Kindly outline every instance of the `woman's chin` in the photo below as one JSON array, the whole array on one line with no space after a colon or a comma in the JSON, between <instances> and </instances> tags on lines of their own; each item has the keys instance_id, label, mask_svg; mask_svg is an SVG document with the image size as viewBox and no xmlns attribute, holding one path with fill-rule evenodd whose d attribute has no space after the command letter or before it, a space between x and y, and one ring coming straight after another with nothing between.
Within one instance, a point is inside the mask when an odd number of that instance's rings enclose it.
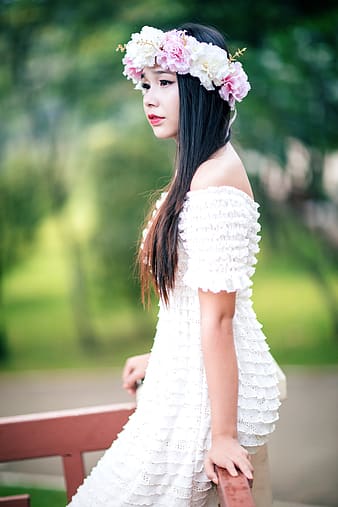
<instances>
[{"instance_id":1,"label":"woman's chin","mask_svg":"<svg viewBox=\"0 0 338 507\"><path fill-rule=\"evenodd\" d=\"M177 137L177 132L168 132L162 131L159 129L155 129L154 127L153 131L154 135L159 139L176 139Z\"/></svg>"}]
</instances>

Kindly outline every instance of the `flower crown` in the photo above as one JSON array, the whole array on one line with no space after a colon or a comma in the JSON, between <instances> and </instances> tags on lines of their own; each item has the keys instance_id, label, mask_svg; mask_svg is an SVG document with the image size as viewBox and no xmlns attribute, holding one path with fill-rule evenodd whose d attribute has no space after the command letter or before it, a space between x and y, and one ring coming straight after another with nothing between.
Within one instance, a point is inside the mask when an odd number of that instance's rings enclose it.
<instances>
[{"instance_id":1,"label":"flower crown","mask_svg":"<svg viewBox=\"0 0 338 507\"><path fill-rule=\"evenodd\" d=\"M126 52L123 58L124 70L123 74L139 88L142 74L144 67L152 67L157 64L164 69L181 74L188 74L199 79L202 85L208 90L213 90L217 87L221 98L229 103L231 109L235 109L235 102L243 99L251 88L247 75L243 69L241 63L236 61L236 58L242 55L246 49L239 50L232 56L228 56L225 50L213 44L198 41L192 36L187 35L184 30L172 30L167 32L148 26L144 26L139 33L133 33L129 42L125 45L119 44L116 50Z\"/></svg>"}]
</instances>

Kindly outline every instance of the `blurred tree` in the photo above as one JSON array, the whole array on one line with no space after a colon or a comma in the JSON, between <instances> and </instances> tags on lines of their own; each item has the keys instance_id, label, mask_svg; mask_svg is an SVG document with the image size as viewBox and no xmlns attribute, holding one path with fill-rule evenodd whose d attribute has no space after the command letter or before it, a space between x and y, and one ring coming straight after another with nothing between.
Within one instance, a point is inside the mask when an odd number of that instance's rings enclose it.
<instances>
[{"instance_id":1,"label":"blurred tree","mask_svg":"<svg viewBox=\"0 0 338 507\"><path fill-rule=\"evenodd\" d=\"M142 123L140 111L133 96L132 85L124 83L120 56L114 52L115 45L128 41L131 32L146 24L167 28L191 21L214 25L229 37L231 51L244 43L250 48L243 60L253 87L243 107L239 107L239 119L233 130L241 145L277 159L281 166L285 165L290 138L301 140L310 156L309 172L303 187L293 185L284 204L272 203L261 178L257 182L257 191L262 192L263 218L271 221L270 234L273 239L277 220L285 225L284 236L291 235L289 225L306 216L300 211L309 200L328 199L322 184L323 161L327 153L337 148L335 129L337 121L337 70L335 65L337 49L337 7L333 0L305 5L302 0L264 1L239 0L236 5L217 1L187 0L132 0L121 2L81 0L75 4L62 0L0 0L0 57L3 64L0 73L0 104L2 115L0 142L3 153L15 153L18 143L26 142L35 153L34 166L20 162L20 168L7 164L7 154L1 161L0 179L3 195L12 196L1 203L2 210L9 206L8 199L20 199L21 212L27 218L25 245L34 238L34 231L42 217L61 208L72 193L80 167L68 167L73 148L79 151L88 148L81 143L89 130L103 122L109 122L118 134L110 145L92 151L89 163L97 207L97 220L91 248L98 265L96 273L103 286L126 300L135 299L137 282L129 276L135 253L137 233L146 205L145 191L166 184L166 176L160 181L161 174L170 175L172 148L153 139ZM79 315L89 315L86 293L86 267L83 262L82 245L76 242L68 245L73 263L74 310L80 336L94 335L90 321L79 321ZM17 263L26 250L17 239L15 221L7 212L2 212L2 227L14 234L3 257ZM314 247L308 266L310 271L317 272L319 255ZM26 183L18 184L13 175L21 170ZM25 185L35 199L25 199ZM34 172L36 184L32 189L30 170ZM10 264L2 263L2 274ZM304 218L298 226L304 230ZM289 243L297 245L290 236Z\"/></svg>"},{"instance_id":2,"label":"blurred tree","mask_svg":"<svg viewBox=\"0 0 338 507\"><path fill-rule=\"evenodd\" d=\"M289 174L288 189L282 202L272 202L266 192L262 200L268 201L265 207L265 215L269 216L271 238L275 238L277 248L284 240L291 252L308 271L317 283L321 291L331 318L334 337L338 338L338 303L334 288L326 275L327 266L337 269L336 243L333 239L328 228L314 231L309 229L308 206L309 202L315 202L317 207L323 207L328 202L338 218L337 200L333 200L333 194L328 193L323 184L325 160L328 154L338 148L338 140L335 126L338 122L338 77L336 59L338 48L338 40L336 28L338 24L338 8L306 23L298 24L283 32L269 35L260 49L256 50L254 59L247 58L246 65L252 78L254 93L250 94L247 101L248 107L241 110L240 121L241 139L243 146L253 149L277 159L281 167L287 167L291 139L298 139L306 151L308 160L302 177L297 176L297 167L293 167L294 173ZM280 224L278 234L274 234L276 223ZM255 128L250 128L254 117Z\"/></svg>"},{"instance_id":3,"label":"blurred tree","mask_svg":"<svg viewBox=\"0 0 338 507\"><path fill-rule=\"evenodd\" d=\"M36 230L42 218L50 209L46 202L46 195L44 191L44 180L35 164L23 156L2 165L0 176L0 292L0 360L4 360L8 355L8 348L6 326L4 310L4 298L3 289L4 275L27 255L35 237Z\"/></svg>"},{"instance_id":4,"label":"blurred tree","mask_svg":"<svg viewBox=\"0 0 338 507\"><path fill-rule=\"evenodd\" d=\"M134 304L139 300L139 289L138 278L133 268L135 264L140 228L145 218L145 214L153 201L152 190L163 188L170 179L174 144L167 141L162 143L154 139L149 127L147 131L142 117L140 125L135 124L128 132L138 129L137 136L123 135L116 133L112 138L110 145L97 150L92 163L96 165L92 169L97 215L97 221L92 240L93 249L97 260L97 274L104 290L104 298L117 299Z\"/></svg>"},{"instance_id":5,"label":"blurred tree","mask_svg":"<svg viewBox=\"0 0 338 507\"><path fill-rule=\"evenodd\" d=\"M15 167L4 157L1 164L0 178L1 192L4 197L1 204L1 228L4 233L0 248L0 286L3 293L3 275L24 257L28 244L34 240L36 230L42 218L61 209L69 195L69 178L64 172L65 159L70 150L70 143L66 137L69 130L69 119L72 115L78 117L78 105L88 103L90 110L95 108L89 104L92 97L97 95L92 82L84 94L83 74L88 74L88 65L85 58L75 61L69 57L73 52L86 54L89 50L81 46L83 39L90 40L91 35L85 27L95 18L99 24L105 21L104 5L101 1L100 10L91 8L92 2L83 2L81 13L66 2L17 0L12 2L0 1L0 55L3 65L0 75L0 103L3 120L0 127L0 143L4 152L15 153L15 145L26 145L25 151ZM68 242L74 275L72 295L75 322L80 337L87 346L91 341L89 335L93 336L87 302L83 292L85 278L78 244ZM5 358L8 354L3 306L0 299L1 312L0 357ZM97 60L90 58L90 73L93 79L95 75L95 66L102 66L102 57ZM106 2L106 11L112 14L112 6ZM21 181L16 178L16 171L21 175ZM96 47L95 36L90 45ZM13 213L13 203L19 204Z\"/></svg>"},{"instance_id":6,"label":"blurred tree","mask_svg":"<svg viewBox=\"0 0 338 507\"><path fill-rule=\"evenodd\" d=\"M251 76L253 91L247 98L248 107L241 111L241 129L244 129L243 140L244 146L255 148L263 153L275 153L285 164L290 137L300 140L309 151L310 158L309 169L310 173L305 183L307 197L318 199L325 197L322 183L323 171L323 160L326 154L338 148L338 142L335 126L338 119L338 76L335 58L338 48L338 39L336 29L338 21L338 8L310 22L294 26L288 30L268 36L259 50L254 53L253 58L247 58L245 64ZM247 128L253 116L255 120L255 129Z\"/></svg>"}]
</instances>

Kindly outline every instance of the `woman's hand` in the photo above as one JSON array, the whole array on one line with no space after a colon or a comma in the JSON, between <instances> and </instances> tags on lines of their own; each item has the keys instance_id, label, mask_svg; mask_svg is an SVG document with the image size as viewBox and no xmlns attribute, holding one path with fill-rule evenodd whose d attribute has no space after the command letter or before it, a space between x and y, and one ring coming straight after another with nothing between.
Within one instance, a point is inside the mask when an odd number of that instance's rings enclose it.
<instances>
[{"instance_id":1,"label":"woman's hand","mask_svg":"<svg viewBox=\"0 0 338 507\"><path fill-rule=\"evenodd\" d=\"M147 354L139 355L128 358L125 364L122 375L123 384L123 388L127 390L129 394L133 395L136 393L137 385L137 381L144 378L150 355L149 353Z\"/></svg>"},{"instance_id":2,"label":"woman's hand","mask_svg":"<svg viewBox=\"0 0 338 507\"><path fill-rule=\"evenodd\" d=\"M253 479L253 467L250 461L248 451L241 446L237 440L238 439L221 435L214 438L213 439L212 445L205 459L205 472L209 479L216 484L218 484L218 479L215 470L215 465L224 468L233 476L237 476L238 474L237 469L241 471L248 479Z\"/></svg>"}]
</instances>

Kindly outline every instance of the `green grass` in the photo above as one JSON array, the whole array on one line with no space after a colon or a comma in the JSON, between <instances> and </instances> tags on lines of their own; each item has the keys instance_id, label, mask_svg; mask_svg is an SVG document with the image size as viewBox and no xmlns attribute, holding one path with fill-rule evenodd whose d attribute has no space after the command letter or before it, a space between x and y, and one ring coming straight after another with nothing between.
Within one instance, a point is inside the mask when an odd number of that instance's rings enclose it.
<instances>
[{"instance_id":1,"label":"green grass","mask_svg":"<svg viewBox=\"0 0 338 507\"><path fill-rule=\"evenodd\" d=\"M71 290L70 261L65 250L60 222L49 219L41 230L40 240L31 256L7 277L5 287L5 304L7 329L9 333L10 359L2 365L2 369L16 371L55 368L96 368L104 366L121 366L127 355L143 352L144 348L149 349L154 325L154 314L147 314L139 309L127 307L119 302L108 305L100 305L97 300L91 301L91 318L97 342L97 347L85 347L81 344L76 329L71 301Z\"/></svg>"},{"instance_id":2,"label":"green grass","mask_svg":"<svg viewBox=\"0 0 338 507\"><path fill-rule=\"evenodd\" d=\"M32 486L6 486L0 485L0 496L8 496L25 494L29 494L31 499L31 507L64 507L66 504L66 496L65 492L61 491L30 487Z\"/></svg>"},{"instance_id":3,"label":"green grass","mask_svg":"<svg viewBox=\"0 0 338 507\"><path fill-rule=\"evenodd\" d=\"M338 362L338 343L333 337L333 331L330 316L318 288L311 278L305 273L300 272L296 273L291 272L287 273L262 272L255 278L254 305L258 318L263 325L263 330L266 335L273 354L282 364L301 364L305 365L328 364L334 364Z\"/></svg>"},{"instance_id":4,"label":"green grass","mask_svg":"<svg viewBox=\"0 0 338 507\"><path fill-rule=\"evenodd\" d=\"M117 300L103 305L91 286L90 303L91 322L96 340L96 347L85 346L81 343L76 330L70 296L71 286L71 265L64 244L64 234L61 221L49 219L44 225L35 250L28 259L7 276L5 285L6 321L9 334L10 358L2 366L3 371L19 371L36 369L121 367L127 356L150 350L155 328L157 305L148 313L136 305L127 305ZM254 277L254 307L275 357L281 364L338 364L338 343L334 340L330 317L318 287L308 273L284 256L269 257L263 244L257 271ZM338 293L338 276L331 272L331 281Z\"/></svg>"}]
</instances>

